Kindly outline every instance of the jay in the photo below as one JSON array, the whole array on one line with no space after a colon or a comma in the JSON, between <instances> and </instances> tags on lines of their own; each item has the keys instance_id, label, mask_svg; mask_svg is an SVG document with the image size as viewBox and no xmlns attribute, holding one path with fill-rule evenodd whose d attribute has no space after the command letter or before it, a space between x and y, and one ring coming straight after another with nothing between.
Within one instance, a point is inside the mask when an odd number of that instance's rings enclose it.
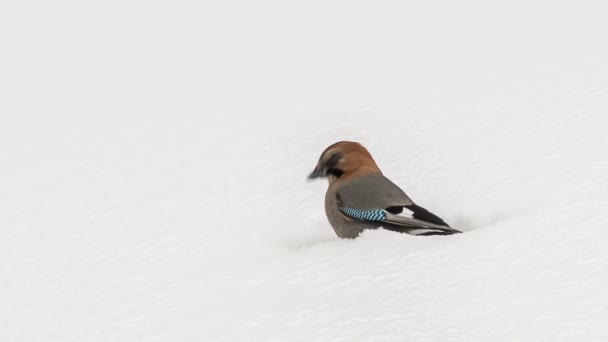
<instances>
[{"instance_id":1,"label":"jay","mask_svg":"<svg viewBox=\"0 0 608 342\"><path fill-rule=\"evenodd\" d=\"M325 198L325 209L328 220L339 238L356 238L362 231L381 227L388 230L416 235L449 235L461 232L450 227L444 220L422 207L417 205L396 185L392 181L385 177L366 148L359 143L347 141L341 141L330 146L323 151L315 168L308 178L327 178L329 183ZM409 213L411 217L399 214Z\"/></svg>"}]
</instances>

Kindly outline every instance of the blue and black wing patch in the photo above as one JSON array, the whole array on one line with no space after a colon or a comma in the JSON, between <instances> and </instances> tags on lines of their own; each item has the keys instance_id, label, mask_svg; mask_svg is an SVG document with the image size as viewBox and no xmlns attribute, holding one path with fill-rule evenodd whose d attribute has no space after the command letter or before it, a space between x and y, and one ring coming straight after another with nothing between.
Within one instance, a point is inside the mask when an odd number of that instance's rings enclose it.
<instances>
[{"instance_id":1,"label":"blue and black wing patch","mask_svg":"<svg viewBox=\"0 0 608 342\"><path fill-rule=\"evenodd\" d=\"M384 221L387 217L385 210L381 209L367 210L363 210L347 207L341 207L340 210L345 214L350 217L357 219L371 221Z\"/></svg>"}]
</instances>

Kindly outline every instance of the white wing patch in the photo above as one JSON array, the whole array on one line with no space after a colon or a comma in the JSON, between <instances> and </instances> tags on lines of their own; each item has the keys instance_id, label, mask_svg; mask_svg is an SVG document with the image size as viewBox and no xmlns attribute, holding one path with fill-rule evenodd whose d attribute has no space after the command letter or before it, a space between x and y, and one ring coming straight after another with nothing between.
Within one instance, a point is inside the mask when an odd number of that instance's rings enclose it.
<instances>
[{"instance_id":1,"label":"white wing patch","mask_svg":"<svg viewBox=\"0 0 608 342\"><path fill-rule=\"evenodd\" d=\"M406 207L403 207L403 212L395 216L407 217L408 218L413 218L413 216L414 212Z\"/></svg>"}]
</instances>

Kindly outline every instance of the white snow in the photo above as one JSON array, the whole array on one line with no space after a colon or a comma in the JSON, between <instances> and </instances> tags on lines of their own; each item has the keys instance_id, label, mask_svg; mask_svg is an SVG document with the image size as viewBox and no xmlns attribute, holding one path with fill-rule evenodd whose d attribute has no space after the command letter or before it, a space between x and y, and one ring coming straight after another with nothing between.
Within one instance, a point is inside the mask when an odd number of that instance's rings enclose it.
<instances>
[{"instance_id":1,"label":"white snow","mask_svg":"<svg viewBox=\"0 0 608 342\"><path fill-rule=\"evenodd\" d=\"M608 29L603 2L518 1L396 2L273 2L269 1L139 2L131 1L77 2L62 1L7 1L0 10L0 341L607 341L608 337ZM338 240L322 212L326 182L305 182L325 146L340 140L356 140L367 146L386 175L418 202L466 233L447 237L418 237L372 230L355 240Z\"/></svg>"}]
</instances>

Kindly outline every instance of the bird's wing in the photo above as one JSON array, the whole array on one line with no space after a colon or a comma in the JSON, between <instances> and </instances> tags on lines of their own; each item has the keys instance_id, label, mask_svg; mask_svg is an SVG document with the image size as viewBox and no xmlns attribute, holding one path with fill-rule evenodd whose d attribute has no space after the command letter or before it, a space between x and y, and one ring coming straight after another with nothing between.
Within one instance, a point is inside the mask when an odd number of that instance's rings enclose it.
<instances>
[{"instance_id":1,"label":"bird's wing","mask_svg":"<svg viewBox=\"0 0 608 342\"><path fill-rule=\"evenodd\" d=\"M377 223L386 229L407 233L413 235L447 235L459 233L461 232L448 226L439 225L412 218L393 214L383 209L362 210L346 206L340 206L341 212L353 219Z\"/></svg>"},{"instance_id":2,"label":"bird's wing","mask_svg":"<svg viewBox=\"0 0 608 342\"><path fill-rule=\"evenodd\" d=\"M412 200L406 195L404 191L383 175L378 173L365 176L350 180L338 190L338 194L342 202L345 206L363 210L383 209L391 207L402 207L414 204Z\"/></svg>"},{"instance_id":3,"label":"bird's wing","mask_svg":"<svg viewBox=\"0 0 608 342\"><path fill-rule=\"evenodd\" d=\"M441 235L452 234L461 232L445 225L428 222L414 218L397 215L401 210L394 212L390 208L401 207L417 207L409 197L395 184L381 174L374 174L352 180L338 190L337 194L338 205L342 213L354 219L378 223L387 229L403 232L414 235ZM439 219L441 223L445 223Z\"/></svg>"}]
</instances>

